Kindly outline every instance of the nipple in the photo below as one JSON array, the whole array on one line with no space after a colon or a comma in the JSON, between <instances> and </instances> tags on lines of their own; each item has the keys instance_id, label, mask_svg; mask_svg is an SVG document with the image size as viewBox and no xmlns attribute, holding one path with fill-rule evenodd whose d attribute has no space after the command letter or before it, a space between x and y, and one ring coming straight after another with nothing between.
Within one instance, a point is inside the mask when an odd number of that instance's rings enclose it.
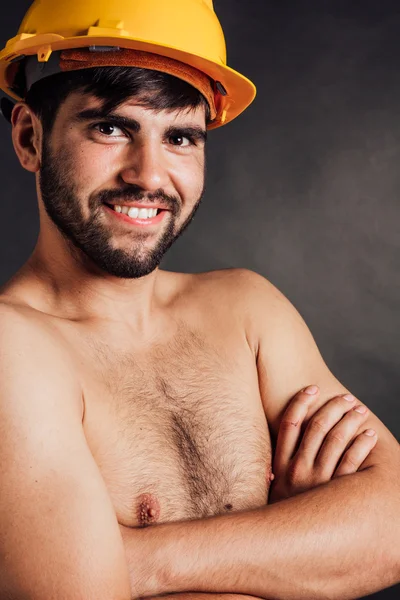
<instances>
[{"instance_id":1,"label":"nipple","mask_svg":"<svg viewBox=\"0 0 400 600\"><path fill-rule=\"evenodd\" d=\"M275 478L275 476L270 467L267 469L266 477L267 491L269 490L271 485Z\"/></svg>"},{"instance_id":2,"label":"nipple","mask_svg":"<svg viewBox=\"0 0 400 600\"><path fill-rule=\"evenodd\" d=\"M139 502L137 514L139 526L141 527L145 527L155 523L158 521L160 514L160 506L158 501L153 495L149 494L144 494L139 497L138 502Z\"/></svg>"},{"instance_id":3,"label":"nipple","mask_svg":"<svg viewBox=\"0 0 400 600\"><path fill-rule=\"evenodd\" d=\"M268 501L269 495L271 491L271 485L275 478L275 476L271 468L267 468L266 479L266 485L267 483L266 492L266 500L268 504Z\"/></svg>"}]
</instances>

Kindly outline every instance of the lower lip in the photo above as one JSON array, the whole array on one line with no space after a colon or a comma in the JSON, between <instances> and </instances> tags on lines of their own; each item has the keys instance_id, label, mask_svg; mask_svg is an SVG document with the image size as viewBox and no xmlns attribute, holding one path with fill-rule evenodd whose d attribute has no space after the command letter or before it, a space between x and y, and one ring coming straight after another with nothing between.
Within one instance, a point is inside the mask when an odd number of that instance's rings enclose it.
<instances>
[{"instance_id":1,"label":"lower lip","mask_svg":"<svg viewBox=\"0 0 400 600\"><path fill-rule=\"evenodd\" d=\"M112 209L108 206L104 205L105 210L110 213L119 220L124 221L130 224L143 227L147 227L153 225L159 224L163 220L164 216L168 211L162 209L155 217L151 218L144 219L132 218L122 213L119 213Z\"/></svg>"}]
</instances>

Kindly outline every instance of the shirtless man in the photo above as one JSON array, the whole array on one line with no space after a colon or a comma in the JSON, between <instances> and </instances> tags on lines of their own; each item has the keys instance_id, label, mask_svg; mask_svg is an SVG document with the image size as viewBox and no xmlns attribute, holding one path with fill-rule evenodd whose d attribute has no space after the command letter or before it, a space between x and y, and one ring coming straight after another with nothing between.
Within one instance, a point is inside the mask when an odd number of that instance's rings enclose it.
<instances>
[{"instance_id":1,"label":"shirtless man","mask_svg":"<svg viewBox=\"0 0 400 600\"><path fill-rule=\"evenodd\" d=\"M33 255L1 291L1 472L0 599L28 600L116 600L164 594L185 596L250 595L265 598L355 598L398 582L400 569L398 479L400 460L398 444L386 427L339 383L326 367L303 320L289 302L264 278L249 271L236 269L192 275L159 270L162 255L190 222L203 195L206 127L210 121L210 106L188 83L151 71L100 69L93 71L44 78L12 109L12 141L22 167L36 175L41 230ZM126 215L120 207L159 209L159 215ZM273 504L267 504L272 459L270 432L274 448ZM119 98L111 108L104 101Z\"/></svg>"}]
</instances>

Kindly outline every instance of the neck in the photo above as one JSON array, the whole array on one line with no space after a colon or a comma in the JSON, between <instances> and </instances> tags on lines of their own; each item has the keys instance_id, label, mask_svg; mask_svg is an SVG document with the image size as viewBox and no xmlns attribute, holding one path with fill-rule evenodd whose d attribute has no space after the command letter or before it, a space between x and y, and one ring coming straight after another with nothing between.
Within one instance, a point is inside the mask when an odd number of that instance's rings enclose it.
<instances>
[{"instance_id":1,"label":"neck","mask_svg":"<svg viewBox=\"0 0 400 600\"><path fill-rule=\"evenodd\" d=\"M156 290L161 272L157 269L147 276L137 279L122 279L103 272L80 251L59 235L57 240L51 239L51 235L41 232L34 251L20 273L20 278L24 279L24 288L29 287L29 296L32 300L32 306L44 312L65 318L75 320L97 319L105 321L123 322L138 330L144 330L151 327L153 313L156 309Z\"/></svg>"}]
</instances>

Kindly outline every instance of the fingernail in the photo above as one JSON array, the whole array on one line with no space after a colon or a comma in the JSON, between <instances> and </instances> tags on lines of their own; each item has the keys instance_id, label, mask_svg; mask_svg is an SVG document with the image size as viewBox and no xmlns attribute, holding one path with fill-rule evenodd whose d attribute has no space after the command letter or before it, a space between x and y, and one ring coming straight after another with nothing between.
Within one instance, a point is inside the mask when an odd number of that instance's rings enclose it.
<instances>
[{"instance_id":1,"label":"fingernail","mask_svg":"<svg viewBox=\"0 0 400 600\"><path fill-rule=\"evenodd\" d=\"M376 433L373 429L369 429L365 431L364 434L371 437L375 435Z\"/></svg>"},{"instance_id":2,"label":"fingernail","mask_svg":"<svg viewBox=\"0 0 400 600\"><path fill-rule=\"evenodd\" d=\"M353 410L362 414L365 414L367 410L368 409L364 406L360 405L356 407Z\"/></svg>"},{"instance_id":3,"label":"fingernail","mask_svg":"<svg viewBox=\"0 0 400 600\"><path fill-rule=\"evenodd\" d=\"M309 395L314 395L318 392L319 388L317 386L313 385L311 385L304 389L304 393L308 394Z\"/></svg>"},{"instance_id":4,"label":"fingernail","mask_svg":"<svg viewBox=\"0 0 400 600\"><path fill-rule=\"evenodd\" d=\"M350 402L352 402L356 399L355 398L352 394L347 394L343 396L344 399Z\"/></svg>"}]
</instances>

